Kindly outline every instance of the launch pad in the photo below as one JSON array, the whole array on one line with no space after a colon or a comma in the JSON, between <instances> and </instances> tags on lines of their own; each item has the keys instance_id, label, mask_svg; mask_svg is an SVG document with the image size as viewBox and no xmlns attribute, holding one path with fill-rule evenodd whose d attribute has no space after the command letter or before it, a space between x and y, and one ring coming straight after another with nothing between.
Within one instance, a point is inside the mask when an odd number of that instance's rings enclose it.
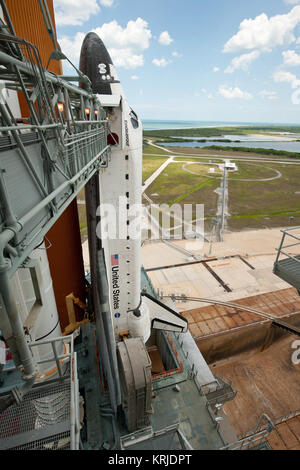
<instances>
[{"instance_id":1,"label":"launch pad","mask_svg":"<svg viewBox=\"0 0 300 470\"><path fill-rule=\"evenodd\" d=\"M51 0L28 1L27 8L39 6L39 14L45 23L43 33L50 44L50 50L39 55L44 43L36 34L37 44L22 38L41 28L39 23L29 31L16 21L20 34L15 31L9 12L18 20L20 3L1 0L0 47L1 79L11 96L0 101L1 124L0 135L1 170L0 175L0 329L14 363L3 371L4 384L0 390L0 449L62 450L180 450L255 449L263 446L274 425L266 414L262 413L252 431L239 440L222 407L235 398L236 393L230 383L214 374L201 353L188 327L188 320L178 312L171 299L161 298L141 263L141 217L134 236L135 222L130 211L142 201L142 125L137 115L128 103L109 54L101 39L93 32L87 34L82 44L79 71L75 66L76 77L63 76L60 61L66 59L56 40L53 4ZM89 260L89 273L85 274L79 237L78 215L72 217L75 198L85 187ZM111 219L105 224L103 209L109 207L114 210L116 226L121 227L124 236L106 237L105 228L111 225ZM196 258L226 293L231 293L231 287L204 261ZM250 263L240 256L239 261L252 270ZM190 254L178 246L177 251ZM188 259L184 267L194 264ZM174 266L165 266L169 273Z\"/></svg>"}]
</instances>

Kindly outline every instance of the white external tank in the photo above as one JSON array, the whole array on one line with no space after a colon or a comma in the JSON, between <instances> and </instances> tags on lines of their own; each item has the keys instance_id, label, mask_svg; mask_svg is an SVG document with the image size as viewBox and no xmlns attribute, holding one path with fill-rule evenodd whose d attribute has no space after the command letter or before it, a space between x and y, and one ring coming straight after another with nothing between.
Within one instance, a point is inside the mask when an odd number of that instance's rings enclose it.
<instances>
[{"instance_id":1,"label":"white external tank","mask_svg":"<svg viewBox=\"0 0 300 470\"><path fill-rule=\"evenodd\" d=\"M31 253L31 268L20 268L14 276L13 281L15 285L16 298L20 314L24 325L27 329L32 341L40 341L50 340L61 336L61 331L55 299L45 243L43 243ZM58 373L56 363L53 361L48 363L40 364L38 379L56 378ZM53 357L53 351L51 345L47 344L33 349L33 352L37 361L49 359ZM61 355L65 352L63 342L56 342L57 355Z\"/></svg>"},{"instance_id":2,"label":"white external tank","mask_svg":"<svg viewBox=\"0 0 300 470\"><path fill-rule=\"evenodd\" d=\"M61 332L52 283L45 243L43 242L38 248L33 251L30 257L31 267L18 270L13 279L15 286L16 297L20 315L32 341L41 341L50 340L61 336ZM68 411L69 401L67 394L64 391L34 400L34 404L37 414L35 427L38 429L50 424L55 424L65 419ZM51 361L39 365L39 372L36 382L44 382L48 380L57 378L59 374L56 362L51 360ZM37 362L53 358L53 350L51 344L46 344L33 348L33 353ZM55 346L57 355L60 356L67 352L63 341L56 341ZM64 373L69 365L68 359L60 359L62 373Z\"/></svg>"}]
</instances>

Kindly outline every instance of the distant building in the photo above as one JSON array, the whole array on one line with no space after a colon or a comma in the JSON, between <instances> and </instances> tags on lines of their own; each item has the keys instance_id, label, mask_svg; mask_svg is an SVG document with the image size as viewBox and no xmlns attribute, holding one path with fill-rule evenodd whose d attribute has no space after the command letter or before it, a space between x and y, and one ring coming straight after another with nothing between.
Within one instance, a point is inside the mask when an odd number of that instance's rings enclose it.
<instances>
[{"instance_id":1,"label":"distant building","mask_svg":"<svg viewBox=\"0 0 300 470\"><path fill-rule=\"evenodd\" d=\"M225 160L224 167L226 170L231 171L237 171L237 167L235 163L233 163L229 160Z\"/></svg>"}]
</instances>

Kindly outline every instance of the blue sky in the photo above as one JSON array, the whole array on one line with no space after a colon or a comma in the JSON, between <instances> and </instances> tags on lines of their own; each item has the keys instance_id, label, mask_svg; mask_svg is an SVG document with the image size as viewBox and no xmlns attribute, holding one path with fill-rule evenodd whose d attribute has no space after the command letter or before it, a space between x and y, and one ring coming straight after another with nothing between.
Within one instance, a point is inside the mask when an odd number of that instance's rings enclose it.
<instances>
[{"instance_id":1,"label":"blue sky","mask_svg":"<svg viewBox=\"0 0 300 470\"><path fill-rule=\"evenodd\" d=\"M300 0L73 0L54 0L58 38L63 51L77 66L82 41L86 33L95 30L104 41L110 51L130 105L145 119L294 123L300 123Z\"/></svg>"}]
</instances>

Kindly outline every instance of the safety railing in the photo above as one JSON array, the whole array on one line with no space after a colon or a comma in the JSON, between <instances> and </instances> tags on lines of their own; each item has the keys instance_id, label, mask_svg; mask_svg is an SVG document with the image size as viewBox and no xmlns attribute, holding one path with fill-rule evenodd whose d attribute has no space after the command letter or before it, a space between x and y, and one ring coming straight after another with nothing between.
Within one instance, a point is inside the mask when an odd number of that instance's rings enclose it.
<instances>
[{"instance_id":1,"label":"safety railing","mask_svg":"<svg viewBox=\"0 0 300 470\"><path fill-rule=\"evenodd\" d=\"M275 425L266 413L262 414L254 431L250 434L243 437L237 441L229 444L219 449L221 450L247 450L256 449L265 444L270 433L275 429Z\"/></svg>"},{"instance_id":2,"label":"safety railing","mask_svg":"<svg viewBox=\"0 0 300 470\"><path fill-rule=\"evenodd\" d=\"M7 31L7 25L10 21L5 2L1 1L6 23L0 18L0 155L1 164L0 185L1 212L0 217L0 255L2 263L11 264L9 278L20 267L27 257L80 191L100 168L107 166L110 148L107 143L110 130L106 110L102 107L98 95L93 94L90 80L76 68L78 86L63 77L50 72L44 67L37 47L25 40L16 36L12 26ZM48 17L45 1L41 6L44 18ZM18 114L18 97L22 97L22 110ZM10 260L3 251L10 249ZM46 27L49 33L49 20Z\"/></svg>"},{"instance_id":3,"label":"safety railing","mask_svg":"<svg viewBox=\"0 0 300 470\"><path fill-rule=\"evenodd\" d=\"M300 291L300 227L298 226L287 229L281 231L283 234L281 242L279 248L275 250L277 251L277 256L274 264L273 271L276 275Z\"/></svg>"},{"instance_id":4,"label":"safety railing","mask_svg":"<svg viewBox=\"0 0 300 470\"><path fill-rule=\"evenodd\" d=\"M299 263L299 267L300 265L300 259L297 258L296 255L287 252L286 249L291 248L297 246L299 246L299 253L300 255L300 226L296 226L298 227L293 227L288 229L280 230L283 234L280 246L276 251L278 252L276 258L275 265L278 263L281 255L285 255L284 256L294 260L294 261ZM295 240L297 240L297 242L292 244L284 245L285 239L286 237L290 237ZM293 232L297 230L299 231L299 235L297 235Z\"/></svg>"},{"instance_id":5,"label":"safety railing","mask_svg":"<svg viewBox=\"0 0 300 470\"><path fill-rule=\"evenodd\" d=\"M45 359L37 360L37 365L43 369L47 363L51 367L56 364L57 373L49 376L41 374L30 392L25 396L23 401L18 405L14 405L9 408L1 415L0 428L0 449L33 450L48 449L46 450L68 449L75 450L79 449L80 443L79 385L77 371L77 357L74 348L73 334L48 340L44 340L30 343L29 346L33 354L37 357L41 348L47 347L49 352ZM58 353L59 345L63 345L63 353Z\"/></svg>"},{"instance_id":6,"label":"safety railing","mask_svg":"<svg viewBox=\"0 0 300 470\"><path fill-rule=\"evenodd\" d=\"M121 450L155 450L159 449L176 450L193 450L193 448L188 440L180 428L180 423L176 423L176 424L169 426L158 431L154 431L151 426L125 436L121 438Z\"/></svg>"}]
</instances>

